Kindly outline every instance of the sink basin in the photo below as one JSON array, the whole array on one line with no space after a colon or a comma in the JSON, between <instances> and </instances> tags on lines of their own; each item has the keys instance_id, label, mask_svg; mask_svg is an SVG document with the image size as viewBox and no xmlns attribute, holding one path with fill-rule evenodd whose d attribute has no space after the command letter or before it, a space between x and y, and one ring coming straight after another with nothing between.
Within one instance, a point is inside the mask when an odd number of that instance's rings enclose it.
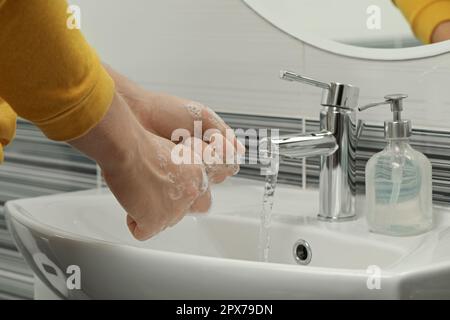
<instances>
[{"instance_id":1,"label":"sink basin","mask_svg":"<svg viewBox=\"0 0 450 320\"><path fill-rule=\"evenodd\" d=\"M20 250L40 281L47 289L60 298L83 299L141 299L145 298L168 299L380 299L417 298L450 298L450 208L434 207L436 225L431 232L411 237L392 237L369 233L362 213L355 221L337 223L321 222L316 219L318 207L318 192L279 184L276 191L273 222L271 228L271 246L268 263L258 261L258 244L259 220L264 182L235 178L213 188L213 207L208 215L188 215L180 223L144 243L133 239L125 225L125 213L109 191L101 189L13 201L6 203L8 225ZM311 261L306 265L297 264L294 246L301 239L309 245L308 257ZM71 265L79 268L81 286L74 288L67 285L72 276Z\"/></svg>"}]
</instances>

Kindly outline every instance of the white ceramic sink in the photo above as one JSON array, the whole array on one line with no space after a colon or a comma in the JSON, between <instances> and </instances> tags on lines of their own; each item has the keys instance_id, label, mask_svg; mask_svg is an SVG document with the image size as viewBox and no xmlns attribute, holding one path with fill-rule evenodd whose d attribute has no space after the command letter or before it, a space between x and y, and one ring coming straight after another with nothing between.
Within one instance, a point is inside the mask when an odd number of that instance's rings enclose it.
<instances>
[{"instance_id":1,"label":"white ceramic sink","mask_svg":"<svg viewBox=\"0 0 450 320\"><path fill-rule=\"evenodd\" d=\"M9 227L21 251L41 282L61 298L96 298L221 299L284 299L313 298L326 299L349 298L450 298L450 209L434 208L436 225L432 231L420 236L397 238L369 233L363 216L352 222L330 223L317 221L318 192L282 185L277 186L271 237L270 263L257 261L258 230L263 188L263 183L235 178L213 188L213 207L208 215L185 217L178 225L145 242L136 241L131 237L125 224L125 213L107 190L95 190L7 202L6 206ZM293 245L300 239L308 241L312 256L309 265L298 265L294 259ZM67 288L68 266L80 266L81 289Z\"/></svg>"}]
</instances>

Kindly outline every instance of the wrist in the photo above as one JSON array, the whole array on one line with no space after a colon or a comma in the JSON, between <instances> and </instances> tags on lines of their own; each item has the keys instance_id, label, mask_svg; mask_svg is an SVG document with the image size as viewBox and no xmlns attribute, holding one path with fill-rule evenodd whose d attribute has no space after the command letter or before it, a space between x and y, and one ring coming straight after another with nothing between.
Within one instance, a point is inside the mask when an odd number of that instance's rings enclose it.
<instances>
[{"instance_id":1,"label":"wrist","mask_svg":"<svg viewBox=\"0 0 450 320\"><path fill-rule=\"evenodd\" d=\"M145 124L151 123L153 115L153 110L159 101L156 101L158 96L146 90L125 76L117 72L107 64L103 63L104 68L114 81L117 92L121 95L126 102L129 108L141 124L145 127ZM150 128L145 128L150 131L154 131Z\"/></svg>"},{"instance_id":2,"label":"wrist","mask_svg":"<svg viewBox=\"0 0 450 320\"><path fill-rule=\"evenodd\" d=\"M102 169L111 169L118 165L122 166L132 162L135 155L134 149L137 149L137 142L140 140L144 130L139 124L129 109L122 97L116 93L114 96L112 103L108 111L102 120L93 128L81 137L67 142L97 162Z\"/></svg>"}]
</instances>

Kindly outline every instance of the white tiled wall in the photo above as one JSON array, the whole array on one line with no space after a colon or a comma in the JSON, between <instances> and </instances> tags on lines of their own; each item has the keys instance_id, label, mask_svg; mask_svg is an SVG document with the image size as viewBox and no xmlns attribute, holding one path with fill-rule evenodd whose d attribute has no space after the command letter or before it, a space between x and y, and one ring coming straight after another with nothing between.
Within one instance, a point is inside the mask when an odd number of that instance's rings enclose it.
<instances>
[{"instance_id":1,"label":"white tiled wall","mask_svg":"<svg viewBox=\"0 0 450 320\"><path fill-rule=\"evenodd\" d=\"M388 62L354 59L336 55L306 45L278 30L253 12L240 0L126 0L71 0L75 4L79 4L82 11L82 29L103 59L149 89L165 91L205 102L220 111L269 115L317 118L320 91L278 80L279 69L292 69L325 81L348 82L361 87L362 103L380 100L385 94L399 92L409 93L410 97L405 115L411 118L416 126L450 129L450 91L448 85L450 78L450 53L428 59ZM388 108L366 112L363 117L377 122L389 117Z\"/></svg>"}]
</instances>

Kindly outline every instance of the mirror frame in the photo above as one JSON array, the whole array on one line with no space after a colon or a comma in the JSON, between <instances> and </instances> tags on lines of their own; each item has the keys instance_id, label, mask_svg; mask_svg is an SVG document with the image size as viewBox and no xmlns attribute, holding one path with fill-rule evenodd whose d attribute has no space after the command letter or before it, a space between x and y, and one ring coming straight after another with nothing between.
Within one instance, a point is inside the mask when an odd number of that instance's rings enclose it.
<instances>
[{"instance_id":1,"label":"mirror frame","mask_svg":"<svg viewBox=\"0 0 450 320\"><path fill-rule=\"evenodd\" d=\"M323 50L339 55L355 58L371 60L380 60L393 61L418 59L436 56L450 52L450 40L438 43L420 46L416 47L387 49L383 48L375 48L359 47L341 43L331 40L320 38L306 31L301 35L295 35L289 32L286 24L282 21L270 21L265 15L260 8L256 8L255 4L262 0L242 0L245 4L248 7L263 19L278 29L290 36L298 40Z\"/></svg>"}]
</instances>

